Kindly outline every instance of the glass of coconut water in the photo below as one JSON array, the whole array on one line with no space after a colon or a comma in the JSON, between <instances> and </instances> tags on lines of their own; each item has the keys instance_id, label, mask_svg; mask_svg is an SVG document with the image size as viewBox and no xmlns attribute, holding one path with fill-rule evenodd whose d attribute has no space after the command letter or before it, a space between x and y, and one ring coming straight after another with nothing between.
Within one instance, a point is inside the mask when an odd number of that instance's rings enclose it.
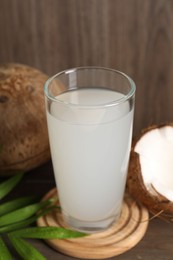
<instances>
[{"instance_id":1,"label":"glass of coconut water","mask_svg":"<svg viewBox=\"0 0 173 260\"><path fill-rule=\"evenodd\" d=\"M110 226L113 222L118 220L121 210L127 174L128 165L131 143L134 107L135 85L132 79L123 73L112 69L97 67L80 67L61 72L50 78L46 83L44 88L45 94L48 128L50 143L51 153L56 183L64 220L70 227L81 231L90 232L102 231Z\"/></svg>"}]
</instances>

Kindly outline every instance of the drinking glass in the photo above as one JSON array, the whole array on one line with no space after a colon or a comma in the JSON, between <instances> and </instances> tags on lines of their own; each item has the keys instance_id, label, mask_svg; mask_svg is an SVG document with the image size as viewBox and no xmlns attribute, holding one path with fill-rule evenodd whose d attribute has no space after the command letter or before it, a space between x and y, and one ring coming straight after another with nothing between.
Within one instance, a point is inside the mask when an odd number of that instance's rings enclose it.
<instances>
[{"instance_id":1,"label":"drinking glass","mask_svg":"<svg viewBox=\"0 0 173 260\"><path fill-rule=\"evenodd\" d=\"M123 73L112 69L99 67L80 67L63 71L50 78L45 84L44 90L45 94L47 118L49 136L52 160L56 184L64 221L72 228L89 233L103 230L109 227L113 222L118 220L121 212L122 205L127 175L129 157L131 145L134 107L135 84L131 78Z\"/></svg>"}]
</instances>

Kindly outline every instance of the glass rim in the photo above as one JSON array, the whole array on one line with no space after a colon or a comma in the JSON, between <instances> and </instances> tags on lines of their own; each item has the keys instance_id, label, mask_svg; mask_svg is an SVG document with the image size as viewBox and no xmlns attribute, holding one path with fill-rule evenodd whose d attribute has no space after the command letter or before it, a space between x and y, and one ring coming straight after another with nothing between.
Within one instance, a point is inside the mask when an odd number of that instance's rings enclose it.
<instances>
[{"instance_id":1,"label":"glass rim","mask_svg":"<svg viewBox=\"0 0 173 260\"><path fill-rule=\"evenodd\" d=\"M125 102L131 98L135 93L136 89L136 86L133 80L126 74L118 70L117 70L110 68L95 66L84 66L82 67L78 67L64 70L59 72L48 78L44 85L44 92L46 97L51 100L57 103L65 105L72 107L91 108L97 108L102 107L100 108L106 107L115 106ZM122 76L129 82L130 88L129 92L123 96L123 97L110 102L106 102L102 104L94 105L87 105L77 104L65 101L60 100L53 95L50 94L49 90L49 86L54 79L64 74L68 74L81 70L87 70L85 69L91 70L95 69L96 70L103 70L111 72L113 72ZM77 88L70 90L76 90Z\"/></svg>"}]
</instances>

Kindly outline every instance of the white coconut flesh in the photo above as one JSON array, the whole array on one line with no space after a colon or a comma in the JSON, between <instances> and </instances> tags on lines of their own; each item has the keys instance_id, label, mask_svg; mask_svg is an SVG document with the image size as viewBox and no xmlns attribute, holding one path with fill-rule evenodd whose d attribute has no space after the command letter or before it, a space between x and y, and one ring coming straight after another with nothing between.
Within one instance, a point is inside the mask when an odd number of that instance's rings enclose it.
<instances>
[{"instance_id":1,"label":"white coconut flesh","mask_svg":"<svg viewBox=\"0 0 173 260\"><path fill-rule=\"evenodd\" d=\"M156 196L160 194L167 198L169 201L173 201L173 127L169 126L165 126L163 127L150 130L143 135L139 140L134 148L135 152L139 154L139 158L141 169L141 173L143 180L145 186L149 193Z\"/></svg>"}]
</instances>

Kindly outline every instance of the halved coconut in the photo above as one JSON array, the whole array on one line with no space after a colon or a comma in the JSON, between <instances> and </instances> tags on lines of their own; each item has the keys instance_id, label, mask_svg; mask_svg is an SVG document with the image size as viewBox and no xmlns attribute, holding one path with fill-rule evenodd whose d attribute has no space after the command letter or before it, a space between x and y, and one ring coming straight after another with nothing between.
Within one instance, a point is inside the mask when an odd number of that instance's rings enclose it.
<instances>
[{"instance_id":1,"label":"halved coconut","mask_svg":"<svg viewBox=\"0 0 173 260\"><path fill-rule=\"evenodd\" d=\"M173 124L166 124L168 125L154 126L150 127L144 130L141 136L134 142L132 147L129 165L129 172L128 177L127 186L129 193L148 208L148 210L154 214L158 214L165 217L173 219L173 152Z\"/></svg>"}]
</instances>

